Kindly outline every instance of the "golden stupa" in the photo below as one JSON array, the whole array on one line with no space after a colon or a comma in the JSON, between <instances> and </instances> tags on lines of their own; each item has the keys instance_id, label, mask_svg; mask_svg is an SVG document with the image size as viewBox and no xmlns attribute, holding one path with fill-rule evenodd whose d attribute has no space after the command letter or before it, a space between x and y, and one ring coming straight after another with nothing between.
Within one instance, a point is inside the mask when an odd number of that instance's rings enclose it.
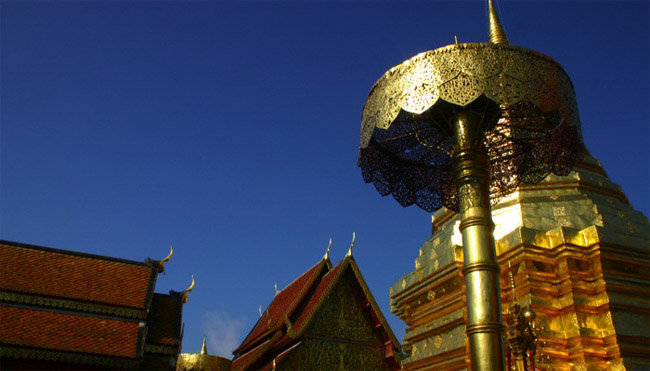
<instances>
[{"instance_id":1,"label":"golden stupa","mask_svg":"<svg viewBox=\"0 0 650 371\"><path fill-rule=\"evenodd\" d=\"M505 345L507 365L514 370L623 370L650 369L650 225L646 216L632 208L620 187L609 179L599 163L584 148L570 173L546 172L540 183L522 181L492 198L493 233L498 264L501 308L507 331L515 307L528 322L532 347L516 362L511 343ZM472 367L470 344L467 339L468 307L473 310L466 296L466 278L463 273L464 258L461 214L454 212L454 202L448 202L433 215L431 236L422 246L413 271L390 288L391 310L407 324L403 348L412 355L401 363L404 369L436 369L452 370ZM418 100L404 98L401 109L418 114L427 110L444 92L444 82L429 93L417 92ZM477 44L481 47L509 50L508 42L490 0L489 9L491 45ZM577 107L560 104L563 98L570 103L576 101L568 94L552 99L553 94L543 93L537 107L551 106L566 107L565 120L577 120ZM572 86L562 81L564 74L550 70L557 79L546 76L545 86L557 81L559 91L573 92ZM490 97L489 83L484 93L507 110L511 102L497 94ZM387 113L386 126L401 122L398 109ZM403 204L429 202L393 194ZM387 73L388 78L409 66L408 61ZM548 57L532 53L530 58L548 63ZM432 54L458 49L463 45L442 48ZM500 76L508 76L507 61ZM512 91L529 91L533 95L533 90L521 88ZM521 94L509 94L516 99L522 99ZM452 102L463 107L468 103ZM504 333L507 341L512 333ZM413 107L403 105L414 101Z\"/></svg>"}]
</instances>

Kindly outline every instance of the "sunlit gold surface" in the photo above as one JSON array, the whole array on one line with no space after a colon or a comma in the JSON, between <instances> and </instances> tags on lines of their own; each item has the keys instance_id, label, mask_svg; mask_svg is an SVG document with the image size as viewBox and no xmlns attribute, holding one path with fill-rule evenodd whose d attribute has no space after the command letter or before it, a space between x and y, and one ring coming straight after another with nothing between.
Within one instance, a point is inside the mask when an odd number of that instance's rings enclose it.
<instances>
[{"instance_id":1,"label":"sunlit gold surface","mask_svg":"<svg viewBox=\"0 0 650 371\"><path fill-rule=\"evenodd\" d=\"M536 322L544 329L538 333L540 344L538 350L550 358L538 366L547 370L629 370L650 368L649 352L650 338L650 225L647 218L629 205L620 187L609 180L596 160L588 156L567 177L549 176L544 182L534 185L524 185L493 208L492 213L495 224L496 248L501 270L501 299L505 306L512 304L512 294L507 273L508 261L512 264L518 302L522 307L531 306L537 314ZM391 287L391 310L407 324L403 347L413 355L402 363L405 369L429 368L450 370L468 368L468 346L464 335L467 312L462 265L464 257L458 215L443 209L434 214L432 237L421 247L415 270Z\"/></svg>"},{"instance_id":2,"label":"sunlit gold surface","mask_svg":"<svg viewBox=\"0 0 650 371\"><path fill-rule=\"evenodd\" d=\"M489 187L489 166L487 158L487 150L481 145L483 136L479 128L482 123L482 116L470 111L464 111L457 115L455 121L453 166L455 183L458 190L460 209L460 231L462 235L464 256L463 271L465 278L467 310L466 333L469 340L471 365L474 370L503 370L505 366L503 349L501 314L498 275L499 267L496 261L490 206Z\"/></svg>"},{"instance_id":3,"label":"sunlit gold surface","mask_svg":"<svg viewBox=\"0 0 650 371\"><path fill-rule=\"evenodd\" d=\"M579 121L573 86L563 69L551 58L532 50L503 44L483 43L462 44L460 43L421 53L391 69L374 84L363 110L361 140L360 148L367 147L375 127L385 129L389 127L402 109L408 112L419 114L429 109L440 99L461 106L465 106L483 95L505 108L524 100L532 103L545 112L556 110L571 125L579 126Z\"/></svg>"},{"instance_id":4,"label":"sunlit gold surface","mask_svg":"<svg viewBox=\"0 0 650 371\"><path fill-rule=\"evenodd\" d=\"M488 0L488 6L489 28L489 42L497 44L509 44L507 37L500 22L494 5L493 0Z\"/></svg>"},{"instance_id":5,"label":"sunlit gold surface","mask_svg":"<svg viewBox=\"0 0 650 371\"><path fill-rule=\"evenodd\" d=\"M221 371L230 370L231 361L221 357L205 354L194 353L192 354L187 353L185 354L180 354L178 358L176 371L183 371L190 370L195 371Z\"/></svg>"},{"instance_id":6,"label":"sunlit gold surface","mask_svg":"<svg viewBox=\"0 0 650 371\"><path fill-rule=\"evenodd\" d=\"M215 371L230 370L231 360L208 354L206 338L204 335L200 353L183 353L178 356L176 371Z\"/></svg>"},{"instance_id":7,"label":"sunlit gold surface","mask_svg":"<svg viewBox=\"0 0 650 371\"><path fill-rule=\"evenodd\" d=\"M186 290L182 291L183 301L183 303L187 303L189 299L188 300L188 295L193 289L195 285L195 280L193 275L191 275L191 283L189 287Z\"/></svg>"}]
</instances>

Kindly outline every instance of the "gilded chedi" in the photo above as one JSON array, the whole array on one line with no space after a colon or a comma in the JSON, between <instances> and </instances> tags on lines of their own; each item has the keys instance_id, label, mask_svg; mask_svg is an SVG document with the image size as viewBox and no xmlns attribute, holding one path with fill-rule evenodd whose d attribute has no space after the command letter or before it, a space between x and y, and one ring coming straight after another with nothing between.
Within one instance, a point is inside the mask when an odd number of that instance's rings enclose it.
<instances>
[{"instance_id":1,"label":"gilded chedi","mask_svg":"<svg viewBox=\"0 0 650 371\"><path fill-rule=\"evenodd\" d=\"M619 186L611 182L597 161L586 154L568 176L549 175L542 183L521 186L493 207L494 233L499 264L501 268L500 280L502 308L508 308L513 302L513 295L508 275L510 263L516 284L516 299L522 308L532 308L537 315L537 369L553 370L632 370L650 367L649 351L650 339L650 225L646 216L632 208ZM443 208L433 215L433 234L421 247L415 270L391 287L391 310L407 324L403 347L412 355L402 363L405 369L463 369L468 367L468 347L465 335L466 307L462 272L463 254L458 214Z\"/></svg>"},{"instance_id":2,"label":"gilded chedi","mask_svg":"<svg viewBox=\"0 0 650 371\"><path fill-rule=\"evenodd\" d=\"M230 370L231 364L231 360L213 355L208 354L206 339L204 335L202 347L200 353L183 353L178 356L176 371L223 371Z\"/></svg>"}]
</instances>

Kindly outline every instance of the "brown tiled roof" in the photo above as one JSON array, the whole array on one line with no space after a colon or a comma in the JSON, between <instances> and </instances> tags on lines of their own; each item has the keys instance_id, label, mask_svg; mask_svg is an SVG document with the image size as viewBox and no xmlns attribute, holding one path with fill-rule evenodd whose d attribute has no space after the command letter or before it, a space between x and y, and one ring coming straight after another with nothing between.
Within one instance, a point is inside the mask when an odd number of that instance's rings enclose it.
<instances>
[{"instance_id":1,"label":"brown tiled roof","mask_svg":"<svg viewBox=\"0 0 650 371\"><path fill-rule=\"evenodd\" d=\"M290 315L302 299L307 293L313 284L327 265L326 260L321 260L304 273L276 295L271 303L253 329L238 348L233 353L238 354L258 341L266 337L278 329L283 325L285 315Z\"/></svg>"},{"instance_id":2,"label":"brown tiled roof","mask_svg":"<svg viewBox=\"0 0 650 371\"><path fill-rule=\"evenodd\" d=\"M126 321L30 309L6 306L0 306L0 343L12 345L54 350L121 357L134 358L138 356L138 341L140 329L138 322Z\"/></svg>"},{"instance_id":3,"label":"brown tiled roof","mask_svg":"<svg viewBox=\"0 0 650 371\"><path fill-rule=\"evenodd\" d=\"M0 241L0 290L5 291L40 295L134 308L145 308L152 292L156 273L154 268L144 263L104 257Z\"/></svg>"},{"instance_id":4,"label":"brown tiled roof","mask_svg":"<svg viewBox=\"0 0 650 371\"><path fill-rule=\"evenodd\" d=\"M148 329L146 344L154 344L180 346L182 321L181 317L183 304L181 295L169 295L156 293L153 298L149 315L147 319Z\"/></svg>"}]
</instances>

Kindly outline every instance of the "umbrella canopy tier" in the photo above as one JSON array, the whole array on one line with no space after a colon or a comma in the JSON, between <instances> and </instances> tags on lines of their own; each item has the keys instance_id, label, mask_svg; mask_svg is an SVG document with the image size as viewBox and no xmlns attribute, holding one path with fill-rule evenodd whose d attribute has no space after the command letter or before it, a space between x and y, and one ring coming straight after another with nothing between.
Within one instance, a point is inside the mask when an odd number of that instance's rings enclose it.
<instances>
[{"instance_id":1,"label":"umbrella canopy tier","mask_svg":"<svg viewBox=\"0 0 650 371\"><path fill-rule=\"evenodd\" d=\"M582 151L579 117L572 83L559 64L543 54L524 48L498 44L479 43L475 44L457 44L422 53L389 70L373 87L363 110L359 163L365 182L372 182L382 195L392 194L403 207L414 204L430 212L444 206L458 211L458 205L451 167L453 135L453 119L457 113L468 110L474 111L482 116L483 144L488 152L491 180L490 191L493 202L515 189L520 182L533 183L540 181L550 173L566 176Z\"/></svg>"}]
</instances>

